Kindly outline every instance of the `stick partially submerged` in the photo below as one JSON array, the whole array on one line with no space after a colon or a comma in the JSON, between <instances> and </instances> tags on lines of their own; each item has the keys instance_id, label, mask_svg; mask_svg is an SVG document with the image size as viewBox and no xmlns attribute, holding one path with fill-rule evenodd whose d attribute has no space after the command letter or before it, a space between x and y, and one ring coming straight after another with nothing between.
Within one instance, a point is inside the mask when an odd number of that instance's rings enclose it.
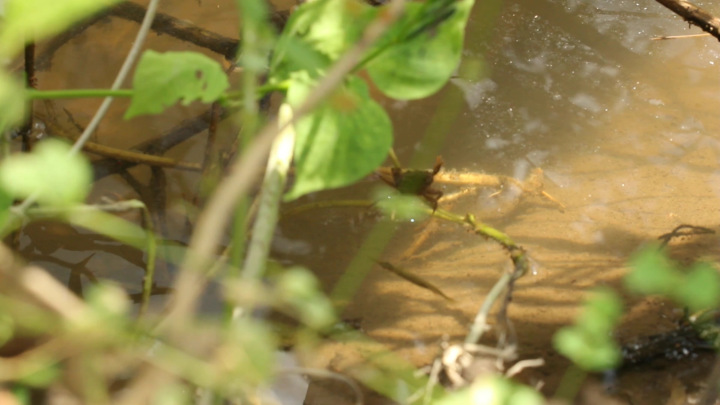
<instances>
[{"instance_id":1,"label":"stick partially submerged","mask_svg":"<svg viewBox=\"0 0 720 405\"><path fill-rule=\"evenodd\" d=\"M418 286L422 288L426 289L436 294L441 296L449 301L454 302L454 300L441 291L438 287L420 277L395 266L388 262L380 261L376 261L380 266L389 271Z\"/></svg>"}]
</instances>

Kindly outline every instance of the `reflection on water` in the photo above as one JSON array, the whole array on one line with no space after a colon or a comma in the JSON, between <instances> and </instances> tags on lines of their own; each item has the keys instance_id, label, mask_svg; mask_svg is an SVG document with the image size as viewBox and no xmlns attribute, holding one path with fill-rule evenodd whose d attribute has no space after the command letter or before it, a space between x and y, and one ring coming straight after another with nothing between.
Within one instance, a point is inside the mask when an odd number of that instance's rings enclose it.
<instances>
[{"instance_id":1,"label":"reflection on water","mask_svg":"<svg viewBox=\"0 0 720 405\"><path fill-rule=\"evenodd\" d=\"M499 2L478 0L467 35L464 61L457 74L439 94L426 100L404 103L382 100L391 114L396 132L396 150L401 161L418 168L431 168L436 156L441 154L448 169L492 173L524 180L535 168L543 169L545 190L564 204L564 212L555 206L490 187L441 207L460 213L470 212L510 235L539 263L538 272L521 280L510 313L516 325L523 351L557 360L548 344L552 331L571 319L585 289L600 284L617 285L628 256L640 245L684 223L717 229L720 222L719 120L720 84L717 68L720 46L711 38L651 41L650 37L696 32L653 1L576 1L527 0ZM345 316L359 319L365 332L417 363L426 364L436 353L433 349L443 335L460 340L489 287L510 262L498 245L475 237L453 225L429 222L400 224L383 258L428 279L457 301L454 305L379 268L374 268ZM372 213L338 208L307 213L283 219L273 246L278 259L311 267L329 288L338 280L376 220ZM91 76L77 63L90 48L103 62L113 40L124 45L135 24L113 21L62 49L52 70L40 76L41 87L103 87L110 82L119 55L107 56L107 66L95 68ZM152 136L200 110L177 108L158 118L121 122L122 105L118 106L108 127L117 125L116 132L101 129L100 141L124 148ZM168 1L165 11L230 36L237 30L225 11L232 1ZM168 170L168 201L172 201L166 234L175 239L187 238L186 217L194 209L178 200L191 201L198 183L198 175ZM661 302L645 301L632 304L622 336L649 333L672 327L672 320L663 318L671 310ZM703 236L677 242L671 248L682 260L718 255L718 236ZM349 188L306 197L303 202L368 196L375 185L368 181ZM133 196L123 181L113 176L99 185L94 195ZM192 140L173 151L187 161L201 159L203 140ZM94 101L67 102L80 121L96 106ZM166 37L153 37L150 45L158 49L190 49ZM429 236L409 258L401 255L426 228ZM510 209L500 200L509 196L518 202ZM62 260L74 263L82 259L74 253ZM144 168L131 172L142 179L148 176ZM84 266L104 266L100 260L89 260ZM327 354L340 365L342 353ZM698 5L716 11L711 3ZM107 69L107 77L96 77Z\"/></svg>"}]
</instances>

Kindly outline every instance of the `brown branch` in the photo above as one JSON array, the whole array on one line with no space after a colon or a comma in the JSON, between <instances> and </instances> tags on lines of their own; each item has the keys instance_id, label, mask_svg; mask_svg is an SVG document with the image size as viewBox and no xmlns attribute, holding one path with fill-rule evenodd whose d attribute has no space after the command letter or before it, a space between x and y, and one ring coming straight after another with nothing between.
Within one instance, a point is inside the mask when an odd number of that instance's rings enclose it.
<instances>
[{"instance_id":1,"label":"brown branch","mask_svg":"<svg viewBox=\"0 0 720 405\"><path fill-rule=\"evenodd\" d=\"M229 60L233 60L239 46L239 40L227 37L199 27L187 21L179 19L165 13L157 13L151 28L155 32L172 36L180 40L192 43L222 55ZM131 2L124 2L117 6L102 12L80 23L63 33L51 39L37 58L37 68L44 71L50 67L55 52L67 42L80 34L98 22L108 17L116 17L140 23L146 11L146 7ZM271 14L271 21L278 31L282 30L289 17L289 13L276 11Z\"/></svg>"},{"instance_id":2,"label":"brown branch","mask_svg":"<svg viewBox=\"0 0 720 405\"><path fill-rule=\"evenodd\" d=\"M195 117L184 120L178 124L161 137L143 142L132 147L132 149L145 154L159 155L206 130L211 119L211 110L208 110L203 113ZM96 180L115 174L119 173L139 163L128 161L117 161L116 159L108 158L93 162L94 176ZM231 113L226 109L220 108L220 120L225 118Z\"/></svg>"},{"instance_id":3,"label":"brown branch","mask_svg":"<svg viewBox=\"0 0 720 405\"><path fill-rule=\"evenodd\" d=\"M697 26L706 32L720 40L720 20L704 10L684 0L655 0L658 2L680 16L689 23Z\"/></svg>"},{"instance_id":4,"label":"brown branch","mask_svg":"<svg viewBox=\"0 0 720 405\"><path fill-rule=\"evenodd\" d=\"M199 163L185 162L161 156L115 148L91 142L87 142L83 147L83 150L113 159L115 161L125 161L134 164L145 164L153 166L199 171L201 167ZM60 114L55 112L52 103L46 100L47 113L36 111L35 116L39 119L43 121L50 135L58 136L74 142L77 137L72 129L68 128L71 124L63 125L60 121ZM72 123L72 119L68 116L68 120Z\"/></svg>"},{"instance_id":5,"label":"brown branch","mask_svg":"<svg viewBox=\"0 0 720 405\"><path fill-rule=\"evenodd\" d=\"M238 40L222 36L213 32L199 27L187 21L181 20L167 14L158 13L155 18L151 27L153 31L163 34L167 34L183 41L189 42L222 55L229 60L233 60L237 51L239 42ZM108 15L118 17L132 21L141 22L146 12L146 8L137 4L130 2L124 2L113 8L109 11Z\"/></svg>"}]
</instances>

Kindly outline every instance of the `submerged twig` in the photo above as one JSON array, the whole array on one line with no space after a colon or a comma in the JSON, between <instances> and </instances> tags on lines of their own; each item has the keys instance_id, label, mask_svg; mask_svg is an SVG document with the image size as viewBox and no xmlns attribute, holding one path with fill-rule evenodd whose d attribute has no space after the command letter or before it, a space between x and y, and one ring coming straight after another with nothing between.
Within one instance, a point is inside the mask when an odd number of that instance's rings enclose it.
<instances>
[{"instance_id":1,"label":"submerged twig","mask_svg":"<svg viewBox=\"0 0 720 405\"><path fill-rule=\"evenodd\" d=\"M88 141L84 143L82 149L88 152L96 154L116 160L137 164L146 164L152 166L184 170L197 171L201 170L201 165L198 163L180 161L162 156L128 150L120 149ZM37 115L46 127L49 134L63 138L75 143L79 138L71 134L71 130L61 123L51 101L46 100L45 105L47 109L47 115L38 113ZM74 124L74 121L66 110L67 120Z\"/></svg>"},{"instance_id":2,"label":"submerged twig","mask_svg":"<svg viewBox=\"0 0 720 405\"><path fill-rule=\"evenodd\" d=\"M719 19L706 11L685 0L655 0L658 2L680 16L690 24L696 25L706 32L720 40L720 19Z\"/></svg>"},{"instance_id":3,"label":"submerged twig","mask_svg":"<svg viewBox=\"0 0 720 405\"><path fill-rule=\"evenodd\" d=\"M432 214L436 217L467 226L476 234L492 239L505 248L508 252L513 263L513 267L512 271L504 273L491 290L477 314L470 331L467 336L465 342L468 343L477 343L488 326L486 321L489 313L495 302L500 296L503 291L506 293L505 306L510 302L510 298L514 281L528 272L530 266L529 259L525 250L521 247L515 244L511 238L499 230L477 221L474 216L469 214L464 217L442 210L437 210ZM504 307L499 313L504 314ZM507 318L503 320L507 323Z\"/></svg>"},{"instance_id":4,"label":"submerged twig","mask_svg":"<svg viewBox=\"0 0 720 405\"><path fill-rule=\"evenodd\" d=\"M205 130L211 120L212 111L209 109L199 115L182 121L160 137L139 143L131 148L143 154L160 155ZM97 180L110 175L119 173L138 164L137 162L125 161L120 161L110 158L92 161L95 176L95 180ZM225 119L232 111L222 107L220 111L220 120Z\"/></svg>"},{"instance_id":5,"label":"submerged twig","mask_svg":"<svg viewBox=\"0 0 720 405\"><path fill-rule=\"evenodd\" d=\"M660 248L664 247L674 238L678 237L695 235L708 234L713 234L716 232L711 229L699 226L690 225L686 224L682 224L673 229L671 232L662 235L657 238L661 241Z\"/></svg>"},{"instance_id":6,"label":"submerged twig","mask_svg":"<svg viewBox=\"0 0 720 405\"><path fill-rule=\"evenodd\" d=\"M24 53L24 66L26 86L28 89L35 88L37 79L35 75L35 43L31 42L25 46ZM30 151L32 146L32 142L30 135L32 129L33 103L32 101L26 101L27 109L25 121L19 130L22 141L22 151Z\"/></svg>"},{"instance_id":7,"label":"submerged twig","mask_svg":"<svg viewBox=\"0 0 720 405\"><path fill-rule=\"evenodd\" d=\"M651 40L661 40L680 39L686 39L691 38L706 37L711 35L708 33L703 33L701 34L677 35L673 35L663 36L652 37Z\"/></svg>"},{"instance_id":8,"label":"submerged twig","mask_svg":"<svg viewBox=\"0 0 720 405\"><path fill-rule=\"evenodd\" d=\"M444 293L436 286L420 277L413 274L403 269L399 268L388 262L382 261L376 261L378 265L389 271L410 282L422 288L429 290L435 294L439 295L450 302L455 301Z\"/></svg>"}]
</instances>

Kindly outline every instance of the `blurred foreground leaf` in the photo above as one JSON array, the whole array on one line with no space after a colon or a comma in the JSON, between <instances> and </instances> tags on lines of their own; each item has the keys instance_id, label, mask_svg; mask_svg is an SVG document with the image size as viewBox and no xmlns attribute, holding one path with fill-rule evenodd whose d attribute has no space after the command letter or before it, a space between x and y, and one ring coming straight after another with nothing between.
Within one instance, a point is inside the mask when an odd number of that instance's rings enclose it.
<instances>
[{"instance_id":1,"label":"blurred foreground leaf","mask_svg":"<svg viewBox=\"0 0 720 405\"><path fill-rule=\"evenodd\" d=\"M425 220L430 214L429 207L423 200L416 195L404 194L389 187L379 187L373 194L373 201L376 201L376 205L382 212L386 216L395 220L415 222Z\"/></svg>"},{"instance_id":2,"label":"blurred foreground leaf","mask_svg":"<svg viewBox=\"0 0 720 405\"><path fill-rule=\"evenodd\" d=\"M328 298L324 295L316 278L311 272L303 268L295 267L283 271L279 276L276 283L276 292L278 300L281 304L287 304L293 311L297 312L299 320L311 328L316 329L323 329L329 326L336 321L332 304Z\"/></svg>"},{"instance_id":3,"label":"blurred foreground leaf","mask_svg":"<svg viewBox=\"0 0 720 405\"><path fill-rule=\"evenodd\" d=\"M0 57L12 57L28 43L37 42L47 37L61 32L77 22L105 8L120 2L119 0L7 0L5 6L5 18L0 29Z\"/></svg>"},{"instance_id":4,"label":"blurred foreground leaf","mask_svg":"<svg viewBox=\"0 0 720 405\"><path fill-rule=\"evenodd\" d=\"M0 71L0 111L3 111L0 115L0 134L14 127L19 125L22 121L25 114L26 103L24 102L25 98L25 90L23 86L20 82L3 71Z\"/></svg>"},{"instance_id":5,"label":"blurred foreground leaf","mask_svg":"<svg viewBox=\"0 0 720 405\"><path fill-rule=\"evenodd\" d=\"M643 249L631 258L630 263L632 271L625 276L624 280L626 287L635 292L642 294L669 294L682 282L682 274L677 271L668 259L654 244Z\"/></svg>"},{"instance_id":6,"label":"blurred foreground leaf","mask_svg":"<svg viewBox=\"0 0 720 405\"><path fill-rule=\"evenodd\" d=\"M541 394L529 387L514 382L500 376L489 376L491 377L481 378L474 382L471 386L458 391L449 393L435 403L437 405L540 405L545 403Z\"/></svg>"},{"instance_id":7,"label":"blurred foreground leaf","mask_svg":"<svg viewBox=\"0 0 720 405\"><path fill-rule=\"evenodd\" d=\"M32 195L36 197L36 201L42 205L63 207L82 202L89 191L92 179L92 170L86 158L81 155L69 155L70 146L63 142L55 139L48 139L39 143L31 153L18 153L10 156L0 164L0 187L16 198L24 199Z\"/></svg>"},{"instance_id":8,"label":"blurred foreground leaf","mask_svg":"<svg viewBox=\"0 0 720 405\"><path fill-rule=\"evenodd\" d=\"M684 281L676 290L675 298L681 303L688 307L691 313L697 311L704 309L716 308L720 302L720 276L714 266L708 263L700 262L692 266Z\"/></svg>"},{"instance_id":9,"label":"blurred foreground leaf","mask_svg":"<svg viewBox=\"0 0 720 405\"><path fill-rule=\"evenodd\" d=\"M709 263L699 262L686 271L681 271L666 255L663 251L654 246L649 246L638 253L631 261L631 271L624 277L625 284L631 291L647 295L658 294L669 298L693 312L717 307L720 302L720 275L715 267Z\"/></svg>"},{"instance_id":10,"label":"blurred foreground leaf","mask_svg":"<svg viewBox=\"0 0 720 405\"><path fill-rule=\"evenodd\" d=\"M589 371L601 371L615 368L621 360L621 350L612 338L611 334L622 313L622 305L619 298L611 289L596 289L585 302L580 315L574 325L562 328L553 336L553 344L555 349L583 369Z\"/></svg>"}]
</instances>

